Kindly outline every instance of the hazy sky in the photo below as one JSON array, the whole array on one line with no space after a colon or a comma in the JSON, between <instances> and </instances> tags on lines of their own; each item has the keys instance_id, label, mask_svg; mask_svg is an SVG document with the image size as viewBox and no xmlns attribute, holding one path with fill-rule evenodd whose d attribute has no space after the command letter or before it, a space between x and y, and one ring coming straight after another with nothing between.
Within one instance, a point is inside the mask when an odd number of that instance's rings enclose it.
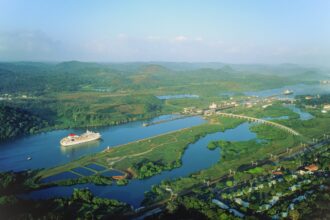
<instances>
[{"instance_id":1,"label":"hazy sky","mask_svg":"<svg viewBox=\"0 0 330 220\"><path fill-rule=\"evenodd\" d=\"M215 61L237 63L278 63L285 62L330 65L330 1L326 0L193 0L107 0L10 0L0 0L0 60L61 61L65 60L104 61L114 62L121 61Z\"/></svg>"}]
</instances>

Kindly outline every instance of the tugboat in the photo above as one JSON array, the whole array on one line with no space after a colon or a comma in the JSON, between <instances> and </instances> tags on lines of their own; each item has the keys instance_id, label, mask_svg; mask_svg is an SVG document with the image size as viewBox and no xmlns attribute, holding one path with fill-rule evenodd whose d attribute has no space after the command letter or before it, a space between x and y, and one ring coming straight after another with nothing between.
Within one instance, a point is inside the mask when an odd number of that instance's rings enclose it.
<instances>
[{"instance_id":1,"label":"tugboat","mask_svg":"<svg viewBox=\"0 0 330 220\"><path fill-rule=\"evenodd\" d=\"M288 89L287 89L283 91L283 95L289 95L293 94L293 91Z\"/></svg>"},{"instance_id":2,"label":"tugboat","mask_svg":"<svg viewBox=\"0 0 330 220\"><path fill-rule=\"evenodd\" d=\"M70 146L87 142L96 140L101 138L101 137L100 133L98 133L87 130L84 134L80 135L81 136L72 133L70 134L66 137L61 140L60 143L63 146Z\"/></svg>"}]
</instances>

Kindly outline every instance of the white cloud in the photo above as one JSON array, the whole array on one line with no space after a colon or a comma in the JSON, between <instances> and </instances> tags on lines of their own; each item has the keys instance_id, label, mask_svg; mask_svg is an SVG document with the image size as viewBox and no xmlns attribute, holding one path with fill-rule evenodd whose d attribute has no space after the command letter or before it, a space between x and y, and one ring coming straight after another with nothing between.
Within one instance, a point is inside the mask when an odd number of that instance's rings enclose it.
<instances>
[{"instance_id":1,"label":"white cloud","mask_svg":"<svg viewBox=\"0 0 330 220\"><path fill-rule=\"evenodd\" d=\"M175 43L176 42L183 42L188 40L189 39L185 36L181 35L177 36L174 38Z\"/></svg>"}]
</instances>

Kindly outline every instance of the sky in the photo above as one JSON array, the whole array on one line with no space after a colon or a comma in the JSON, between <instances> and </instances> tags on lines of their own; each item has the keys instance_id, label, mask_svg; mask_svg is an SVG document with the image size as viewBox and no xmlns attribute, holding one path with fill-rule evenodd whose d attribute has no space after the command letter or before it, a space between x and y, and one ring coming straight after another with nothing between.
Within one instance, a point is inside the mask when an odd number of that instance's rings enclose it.
<instances>
[{"instance_id":1,"label":"sky","mask_svg":"<svg viewBox=\"0 0 330 220\"><path fill-rule=\"evenodd\" d=\"M65 61L70 60L110 62L157 61L192 62L260 63L291 63L321 65L330 65L330 1L326 0L93 0L0 0L0 61Z\"/></svg>"}]
</instances>

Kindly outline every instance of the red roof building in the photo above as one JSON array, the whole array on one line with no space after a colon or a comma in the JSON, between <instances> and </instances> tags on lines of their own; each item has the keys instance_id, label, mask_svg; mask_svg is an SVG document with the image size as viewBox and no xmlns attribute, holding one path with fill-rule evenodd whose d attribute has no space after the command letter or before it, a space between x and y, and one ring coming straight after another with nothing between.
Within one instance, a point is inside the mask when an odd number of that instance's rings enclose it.
<instances>
[{"instance_id":1,"label":"red roof building","mask_svg":"<svg viewBox=\"0 0 330 220\"><path fill-rule=\"evenodd\" d=\"M305 169L312 172L315 171L319 170L318 169L318 166L314 164L312 164L308 166L305 166Z\"/></svg>"}]
</instances>

